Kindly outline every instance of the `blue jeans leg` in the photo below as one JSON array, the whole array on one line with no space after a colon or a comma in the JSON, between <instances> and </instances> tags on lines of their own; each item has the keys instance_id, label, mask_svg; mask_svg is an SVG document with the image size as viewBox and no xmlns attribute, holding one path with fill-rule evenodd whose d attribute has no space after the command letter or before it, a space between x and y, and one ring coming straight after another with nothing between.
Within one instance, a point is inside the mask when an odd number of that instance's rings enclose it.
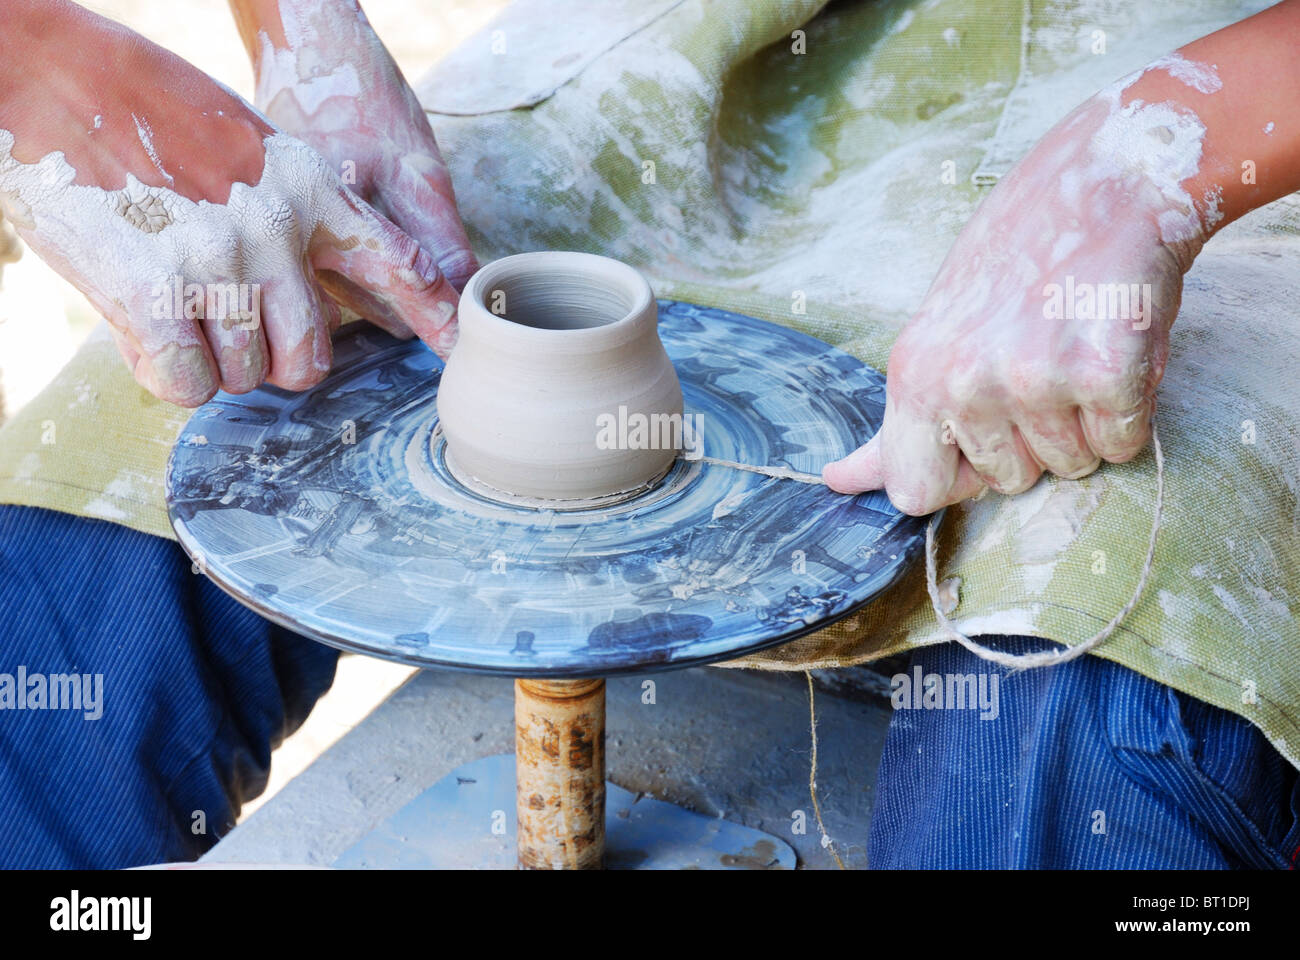
<instances>
[{"instance_id":1,"label":"blue jeans leg","mask_svg":"<svg viewBox=\"0 0 1300 960\"><path fill-rule=\"evenodd\" d=\"M0 867L112 868L197 858L232 827L242 803L265 789L273 747L299 726L333 680L338 652L273 625L237 603L196 572L177 544L116 525L34 508L0 506L0 819ZM62 705L72 701L66 678L75 674L85 682L82 709L50 709L56 684L62 684ZM14 696L20 668L26 679L21 710ZM45 685L45 709L34 708Z\"/></svg>"},{"instance_id":2,"label":"blue jeans leg","mask_svg":"<svg viewBox=\"0 0 1300 960\"><path fill-rule=\"evenodd\" d=\"M1300 848L1300 784L1296 771L1247 720L1155 682L1109 661L1089 655L1062 665L1010 674L951 642L914 651L906 675L950 677L984 676L988 692L997 676L997 709L951 708L956 696L947 698L948 709L926 709L914 698L894 712L882 757L868 845L868 864L883 868L1292 868ZM984 641L1018 654L1051 646L1033 638L991 638Z\"/></svg>"}]
</instances>

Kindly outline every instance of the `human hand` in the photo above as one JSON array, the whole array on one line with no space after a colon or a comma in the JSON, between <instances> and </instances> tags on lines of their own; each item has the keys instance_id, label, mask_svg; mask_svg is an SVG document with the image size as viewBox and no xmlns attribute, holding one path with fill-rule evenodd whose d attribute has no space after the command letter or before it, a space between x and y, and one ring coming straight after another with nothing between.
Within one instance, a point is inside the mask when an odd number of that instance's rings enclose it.
<instances>
[{"instance_id":1,"label":"human hand","mask_svg":"<svg viewBox=\"0 0 1300 960\"><path fill-rule=\"evenodd\" d=\"M290 390L307 388L325 377L332 358L329 332L339 321L339 309L317 288L316 271L332 271L384 306L396 326L437 331L454 325L457 294L421 245L354 196L314 150L276 130L235 95L183 61L116 24L60 0L11 0L0 51L0 209L31 248L82 291L105 317L138 382L163 399L190 407L204 402L219 388L244 392L266 380Z\"/></svg>"},{"instance_id":2,"label":"human hand","mask_svg":"<svg viewBox=\"0 0 1300 960\"><path fill-rule=\"evenodd\" d=\"M1169 331L1178 310L1183 276L1206 236L1203 204L1194 203L1180 183L1196 171L1203 130L1195 115L1169 104L1122 103L1119 86L1085 103L1048 134L995 188L959 236L916 315L905 325L892 350L888 366L887 403L882 429L864 447L823 470L828 485L845 494L883 487L899 510L918 516L980 493L985 487L1011 495L1031 487L1045 469L1066 478L1084 477L1104 460L1118 463L1133 458L1148 441L1156 391L1168 357Z\"/></svg>"},{"instance_id":3,"label":"human hand","mask_svg":"<svg viewBox=\"0 0 1300 960\"><path fill-rule=\"evenodd\" d=\"M478 267L456 206L452 184L425 113L406 80L354 0L230 0L257 77L255 104L279 127L307 143L322 154L354 192L420 243L459 291ZM386 310L345 278L322 273L320 281L341 300L370 318ZM455 328L414 327L414 331L444 355L454 340Z\"/></svg>"},{"instance_id":4,"label":"human hand","mask_svg":"<svg viewBox=\"0 0 1300 960\"><path fill-rule=\"evenodd\" d=\"M1208 237L1248 211L1300 189L1300 72L1295 55L1300 0L1285 0L1155 61L1087 101L1046 135L988 197L958 238L918 312L903 329L891 353L883 428L866 446L823 470L830 487L846 494L883 487L900 510L920 515L989 489L1014 494L1031 486L1045 469L1071 479L1088 474L1103 460L1122 463L1145 446L1186 271Z\"/></svg>"}]
</instances>

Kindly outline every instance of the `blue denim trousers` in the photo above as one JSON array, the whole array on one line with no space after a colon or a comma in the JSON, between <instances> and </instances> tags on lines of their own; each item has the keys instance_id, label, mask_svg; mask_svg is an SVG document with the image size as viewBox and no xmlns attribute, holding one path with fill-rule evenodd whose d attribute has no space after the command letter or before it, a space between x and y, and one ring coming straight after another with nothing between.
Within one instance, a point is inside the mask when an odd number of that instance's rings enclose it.
<instances>
[{"instance_id":1,"label":"blue denim trousers","mask_svg":"<svg viewBox=\"0 0 1300 960\"><path fill-rule=\"evenodd\" d=\"M0 506L0 825L0 868L114 868L197 858L232 828L242 803L265 789L272 749L300 724L333 681L338 652L277 627L238 604L198 573L176 543L112 524L34 508ZM24 690L6 702L5 674L17 681L21 672Z\"/></svg>"},{"instance_id":2,"label":"blue denim trousers","mask_svg":"<svg viewBox=\"0 0 1300 960\"><path fill-rule=\"evenodd\" d=\"M177 544L116 525L33 508L0 507L0 867L112 868L196 858L230 830L242 803L264 790L273 748L302 722L333 679L338 653L259 618L197 574ZM999 679L997 719L980 720L992 710L914 708L919 695L893 717L881 764L867 856L876 867L1287 867L1295 860L1299 795L1295 772L1249 723L1096 657ZM921 674L986 674L985 664L954 644L915 652ZM1037 641L1002 639L1009 649L1025 649Z\"/></svg>"},{"instance_id":3,"label":"blue denim trousers","mask_svg":"<svg viewBox=\"0 0 1300 960\"><path fill-rule=\"evenodd\" d=\"M906 670L895 676L895 709L881 759L868 847L868 863L875 868L1294 868L1300 851L1300 777L1250 722L1098 657L1087 656L1059 665L1011 673L974 655L954 642L912 651ZM984 638L982 642L1016 654L1054 646L1036 638Z\"/></svg>"}]
</instances>

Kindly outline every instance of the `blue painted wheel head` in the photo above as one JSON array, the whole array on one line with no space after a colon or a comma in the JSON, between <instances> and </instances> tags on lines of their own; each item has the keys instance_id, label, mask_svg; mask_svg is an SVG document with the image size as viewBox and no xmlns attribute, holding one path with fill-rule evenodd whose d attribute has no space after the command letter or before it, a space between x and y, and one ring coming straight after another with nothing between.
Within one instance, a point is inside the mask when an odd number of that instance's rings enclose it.
<instances>
[{"instance_id":1,"label":"blue painted wheel head","mask_svg":"<svg viewBox=\"0 0 1300 960\"><path fill-rule=\"evenodd\" d=\"M680 457L660 484L633 499L588 510L565 511L504 505L470 490L449 473L437 431L435 400L442 363L418 341L398 341L358 324L338 336L335 373L313 390L295 395L269 386L239 397L222 393L194 414L174 448L166 484L170 516L179 540L201 569L230 594L274 621L329 644L404 663L516 675L583 676L670 668L733 658L828 625L887 588L921 552L925 521L900 514L880 492L845 497L827 489ZM847 354L799 332L724 311L661 300L661 337L682 382L686 410L708 457L813 473L863 443L878 429L883 412L884 377Z\"/></svg>"}]
</instances>

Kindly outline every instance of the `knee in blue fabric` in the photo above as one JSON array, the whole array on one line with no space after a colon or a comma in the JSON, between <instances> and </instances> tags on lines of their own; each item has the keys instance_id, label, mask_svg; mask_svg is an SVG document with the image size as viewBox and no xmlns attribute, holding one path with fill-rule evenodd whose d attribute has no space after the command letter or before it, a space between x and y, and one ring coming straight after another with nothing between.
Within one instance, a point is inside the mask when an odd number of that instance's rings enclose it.
<instances>
[{"instance_id":1,"label":"knee in blue fabric","mask_svg":"<svg viewBox=\"0 0 1300 960\"><path fill-rule=\"evenodd\" d=\"M300 723L333 681L337 652L273 625L234 601L195 571L177 544L116 525L35 508L0 506L0 628L5 638L0 673L15 676L21 667L30 694L37 675L47 679L47 704L0 709L0 867L118 867L197 857L232 827L241 804L265 788L272 749ZM90 712L48 702L50 677L67 693L70 676L88 677L101 702Z\"/></svg>"}]
</instances>

